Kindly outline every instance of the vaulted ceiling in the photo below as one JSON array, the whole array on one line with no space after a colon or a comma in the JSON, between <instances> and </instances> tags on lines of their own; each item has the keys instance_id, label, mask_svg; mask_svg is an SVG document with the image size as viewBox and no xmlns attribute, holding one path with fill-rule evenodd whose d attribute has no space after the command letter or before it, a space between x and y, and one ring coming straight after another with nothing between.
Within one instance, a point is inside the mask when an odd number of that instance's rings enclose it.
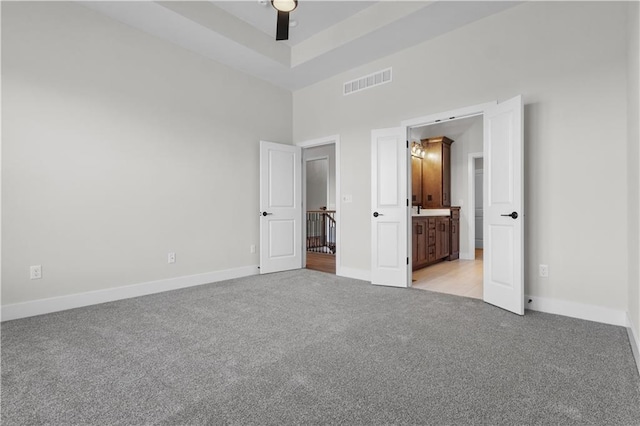
<instances>
[{"instance_id":1,"label":"vaulted ceiling","mask_svg":"<svg viewBox=\"0 0 640 426\"><path fill-rule=\"evenodd\" d=\"M85 6L153 35L211 59L289 90L296 90L350 69L435 37L513 6L519 2L487 1L328 1L300 0L297 9L290 14L298 25L290 28L290 40L275 42L276 12L268 1L247 0L243 1L147 1L81 2Z\"/></svg>"}]
</instances>

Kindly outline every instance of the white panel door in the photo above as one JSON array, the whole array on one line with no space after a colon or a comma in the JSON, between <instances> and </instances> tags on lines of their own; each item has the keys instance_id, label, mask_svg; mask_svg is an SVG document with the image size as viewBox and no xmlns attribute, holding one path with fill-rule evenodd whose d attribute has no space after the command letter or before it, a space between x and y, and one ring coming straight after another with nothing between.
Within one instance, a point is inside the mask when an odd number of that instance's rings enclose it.
<instances>
[{"instance_id":1,"label":"white panel door","mask_svg":"<svg viewBox=\"0 0 640 426\"><path fill-rule=\"evenodd\" d=\"M408 151L406 143L406 128L393 128L372 130L372 174L371 183L372 187L371 230L372 249L371 256L371 284L399 287L408 287L410 278L408 256L408 215L409 217L407 175Z\"/></svg>"},{"instance_id":2,"label":"white panel door","mask_svg":"<svg viewBox=\"0 0 640 426\"><path fill-rule=\"evenodd\" d=\"M524 255L523 242L524 238L523 209L523 115L522 98L519 96L486 109L484 113L484 239L484 266L483 295L484 301L520 315L524 315Z\"/></svg>"},{"instance_id":3,"label":"white panel door","mask_svg":"<svg viewBox=\"0 0 640 426\"><path fill-rule=\"evenodd\" d=\"M302 246L301 233L302 208L301 197L301 148L296 146L260 141L260 274L301 268L302 264L301 250Z\"/></svg>"}]
</instances>

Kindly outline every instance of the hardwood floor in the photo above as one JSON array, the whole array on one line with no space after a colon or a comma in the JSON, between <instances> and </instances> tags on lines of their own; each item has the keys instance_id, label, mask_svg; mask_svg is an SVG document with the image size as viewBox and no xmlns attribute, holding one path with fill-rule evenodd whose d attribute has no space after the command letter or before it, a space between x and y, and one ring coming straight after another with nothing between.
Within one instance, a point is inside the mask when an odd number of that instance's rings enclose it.
<instances>
[{"instance_id":1,"label":"hardwood floor","mask_svg":"<svg viewBox=\"0 0 640 426\"><path fill-rule=\"evenodd\" d=\"M334 254L307 252L306 254L307 258L306 262L307 264L306 268L323 272L334 274L336 273L336 257Z\"/></svg>"},{"instance_id":2,"label":"hardwood floor","mask_svg":"<svg viewBox=\"0 0 640 426\"><path fill-rule=\"evenodd\" d=\"M482 299L483 293L483 289L482 285L483 279L483 253L482 249L476 249L476 260L466 260L444 261L437 264L420 269L413 272L413 282L412 287L415 288L450 294Z\"/></svg>"}]
</instances>

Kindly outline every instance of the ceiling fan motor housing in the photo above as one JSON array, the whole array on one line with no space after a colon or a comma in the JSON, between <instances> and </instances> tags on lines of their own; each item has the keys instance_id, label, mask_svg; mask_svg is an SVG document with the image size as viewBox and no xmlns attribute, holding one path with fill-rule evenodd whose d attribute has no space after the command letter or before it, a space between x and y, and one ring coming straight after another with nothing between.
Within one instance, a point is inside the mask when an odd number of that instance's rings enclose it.
<instances>
[{"instance_id":1,"label":"ceiling fan motor housing","mask_svg":"<svg viewBox=\"0 0 640 426\"><path fill-rule=\"evenodd\" d=\"M288 40L289 26L289 13L296 8L298 3L297 0L271 0L271 4L277 11L277 17L276 40Z\"/></svg>"}]
</instances>

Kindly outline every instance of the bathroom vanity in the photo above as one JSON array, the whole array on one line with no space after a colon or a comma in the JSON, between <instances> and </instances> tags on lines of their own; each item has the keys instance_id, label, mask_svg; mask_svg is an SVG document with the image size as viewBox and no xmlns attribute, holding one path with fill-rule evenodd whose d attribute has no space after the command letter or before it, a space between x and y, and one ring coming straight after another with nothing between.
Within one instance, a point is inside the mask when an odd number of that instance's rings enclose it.
<instances>
[{"instance_id":1,"label":"bathroom vanity","mask_svg":"<svg viewBox=\"0 0 640 426\"><path fill-rule=\"evenodd\" d=\"M459 230L460 216L460 207L451 206L451 145L454 141L444 136L421 139L420 144L416 142L420 155L414 155L411 160L412 174L412 202L413 206L412 231L412 241L413 247L412 264L413 270L419 269L441 261L458 259L460 242Z\"/></svg>"},{"instance_id":2,"label":"bathroom vanity","mask_svg":"<svg viewBox=\"0 0 640 426\"><path fill-rule=\"evenodd\" d=\"M425 209L421 209L420 214L414 212L412 219L412 242L413 246L412 265L413 270L419 269L444 260L454 260L459 258L459 229L460 207L449 207L451 208Z\"/></svg>"}]
</instances>

